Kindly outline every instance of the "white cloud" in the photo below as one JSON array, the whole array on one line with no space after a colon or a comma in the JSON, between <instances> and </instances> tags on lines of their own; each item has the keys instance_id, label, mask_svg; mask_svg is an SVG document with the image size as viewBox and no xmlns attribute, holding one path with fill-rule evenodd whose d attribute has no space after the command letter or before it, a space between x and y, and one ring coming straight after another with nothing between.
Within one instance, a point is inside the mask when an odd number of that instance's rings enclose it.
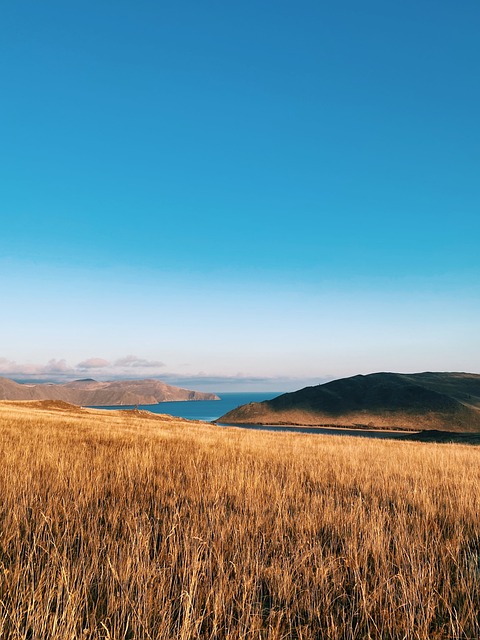
<instances>
[{"instance_id":1,"label":"white cloud","mask_svg":"<svg viewBox=\"0 0 480 640\"><path fill-rule=\"evenodd\" d=\"M17 363L13 361L3 357L0 357L0 373L5 374L7 374L11 372L16 370L18 367Z\"/></svg>"},{"instance_id":2,"label":"white cloud","mask_svg":"<svg viewBox=\"0 0 480 640\"><path fill-rule=\"evenodd\" d=\"M65 359L58 360L52 359L43 367L43 373L54 373L65 374L71 372L72 368L67 365Z\"/></svg>"},{"instance_id":3,"label":"white cloud","mask_svg":"<svg viewBox=\"0 0 480 640\"><path fill-rule=\"evenodd\" d=\"M94 358L89 358L79 363L77 366L78 369L96 369L108 367L111 363L103 358L93 357Z\"/></svg>"},{"instance_id":4,"label":"white cloud","mask_svg":"<svg viewBox=\"0 0 480 640\"><path fill-rule=\"evenodd\" d=\"M252 376L240 373L233 375L212 375L202 371L195 374L185 374L171 373L161 374L161 379L172 385L204 391L226 392L233 391L249 392L254 391L291 392L305 387L326 383L336 376L320 377L259 376Z\"/></svg>"},{"instance_id":5,"label":"white cloud","mask_svg":"<svg viewBox=\"0 0 480 640\"><path fill-rule=\"evenodd\" d=\"M46 364L26 363L20 363L0 356L0 375L11 378L21 380L35 379L49 381L61 381L70 380L84 376L87 371L104 379L118 379L131 377L152 376L159 376L161 368L165 366L162 361L144 359L133 355L129 355L119 359L113 363L101 357L91 357L80 362L75 366L70 366L65 359L50 359Z\"/></svg>"},{"instance_id":6,"label":"white cloud","mask_svg":"<svg viewBox=\"0 0 480 640\"><path fill-rule=\"evenodd\" d=\"M75 372L64 359L57 360L53 359L49 360L46 364L42 365L38 364L26 363L21 364L11 360L1 357L0 360L0 373L7 375L26 377L24 376L62 375L66 375Z\"/></svg>"},{"instance_id":7,"label":"white cloud","mask_svg":"<svg viewBox=\"0 0 480 640\"><path fill-rule=\"evenodd\" d=\"M129 355L122 358L118 359L114 363L116 367L135 368L154 368L163 367L166 365L160 361L143 359L133 355Z\"/></svg>"},{"instance_id":8,"label":"white cloud","mask_svg":"<svg viewBox=\"0 0 480 640\"><path fill-rule=\"evenodd\" d=\"M33 380L37 381L64 382L85 376L86 371L103 380L119 380L133 378L152 377L177 386L206 391L227 391L234 390L249 391L259 389L276 391L292 391L309 385L322 383L332 378L303 378L250 376L240 373L233 375L212 374L202 371L190 374L182 374L164 371L164 362L149 360L132 355L128 355L113 362L98 357L94 357L83 360L74 367L69 366L65 359L51 359L45 364L20 363L0 356L0 375L20 381Z\"/></svg>"}]
</instances>

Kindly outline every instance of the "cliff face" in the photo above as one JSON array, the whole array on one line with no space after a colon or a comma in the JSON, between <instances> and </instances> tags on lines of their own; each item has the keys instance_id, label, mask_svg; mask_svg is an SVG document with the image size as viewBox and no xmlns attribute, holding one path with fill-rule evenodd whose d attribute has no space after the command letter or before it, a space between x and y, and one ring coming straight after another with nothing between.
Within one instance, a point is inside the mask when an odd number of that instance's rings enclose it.
<instances>
[{"instance_id":1,"label":"cliff face","mask_svg":"<svg viewBox=\"0 0 480 640\"><path fill-rule=\"evenodd\" d=\"M5 378L0 378L0 399L7 400L59 400L78 405L87 406L146 405L169 401L200 400L219 400L218 396L212 393L205 393L172 386L158 380L127 380L107 382L99 382L92 380L80 380L59 384L48 383L34 384L20 384Z\"/></svg>"},{"instance_id":2,"label":"cliff face","mask_svg":"<svg viewBox=\"0 0 480 640\"><path fill-rule=\"evenodd\" d=\"M382 428L399 428L416 430L427 429L480 432L480 375L460 373L432 373L410 374L378 373L365 376L360 375L343 379L285 394L268 401L241 406L219 418L218 422L228 423L363 426Z\"/></svg>"}]
</instances>

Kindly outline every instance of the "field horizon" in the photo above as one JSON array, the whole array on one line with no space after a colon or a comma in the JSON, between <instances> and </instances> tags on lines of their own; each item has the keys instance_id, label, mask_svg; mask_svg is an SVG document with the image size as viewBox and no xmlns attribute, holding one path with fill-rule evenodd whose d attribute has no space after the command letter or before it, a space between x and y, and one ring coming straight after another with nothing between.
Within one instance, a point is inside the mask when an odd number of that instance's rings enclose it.
<instances>
[{"instance_id":1,"label":"field horizon","mask_svg":"<svg viewBox=\"0 0 480 640\"><path fill-rule=\"evenodd\" d=\"M33 638L66 639L263 639L445 639L472 640L479 637L480 505L480 451L478 447L272 433L232 429L143 412L82 409L65 404L0 403L0 489L2 496L0 551L0 636L8 640Z\"/></svg>"}]
</instances>

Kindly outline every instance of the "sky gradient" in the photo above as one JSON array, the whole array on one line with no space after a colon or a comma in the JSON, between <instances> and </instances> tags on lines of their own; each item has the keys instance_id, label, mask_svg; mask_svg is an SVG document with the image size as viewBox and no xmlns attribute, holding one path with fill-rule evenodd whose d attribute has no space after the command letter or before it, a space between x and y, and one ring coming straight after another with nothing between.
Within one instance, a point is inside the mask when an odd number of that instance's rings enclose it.
<instances>
[{"instance_id":1,"label":"sky gradient","mask_svg":"<svg viewBox=\"0 0 480 640\"><path fill-rule=\"evenodd\" d=\"M0 375L17 378L64 379L71 377L159 377L173 383L206 390L288 390L342 376L380 371L462 370L480 373L480 128L477 121L480 110L480 5L472 0L456 4L436 1L319 3L207 2L19 2L3 7L0 25L2 96L0 104Z\"/></svg>"}]
</instances>

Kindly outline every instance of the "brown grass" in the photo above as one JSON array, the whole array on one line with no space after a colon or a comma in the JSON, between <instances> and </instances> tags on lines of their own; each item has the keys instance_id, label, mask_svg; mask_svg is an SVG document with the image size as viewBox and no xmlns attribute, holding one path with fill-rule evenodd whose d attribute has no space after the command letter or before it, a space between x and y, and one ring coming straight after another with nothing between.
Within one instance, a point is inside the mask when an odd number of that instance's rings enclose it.
<instances>
[{"instance_id":1,"label":"brown grass","mask_svg":"<svg viewBox=\"0 0 480 640\"><path fill-rule=\"evenodd\" d=\"M474 447L246 431L120 414L86 410L75 413L0 403L0 638L5 639L230 639L463 639L480 637L480 450Z\"/></svg>"}]
</instances>

